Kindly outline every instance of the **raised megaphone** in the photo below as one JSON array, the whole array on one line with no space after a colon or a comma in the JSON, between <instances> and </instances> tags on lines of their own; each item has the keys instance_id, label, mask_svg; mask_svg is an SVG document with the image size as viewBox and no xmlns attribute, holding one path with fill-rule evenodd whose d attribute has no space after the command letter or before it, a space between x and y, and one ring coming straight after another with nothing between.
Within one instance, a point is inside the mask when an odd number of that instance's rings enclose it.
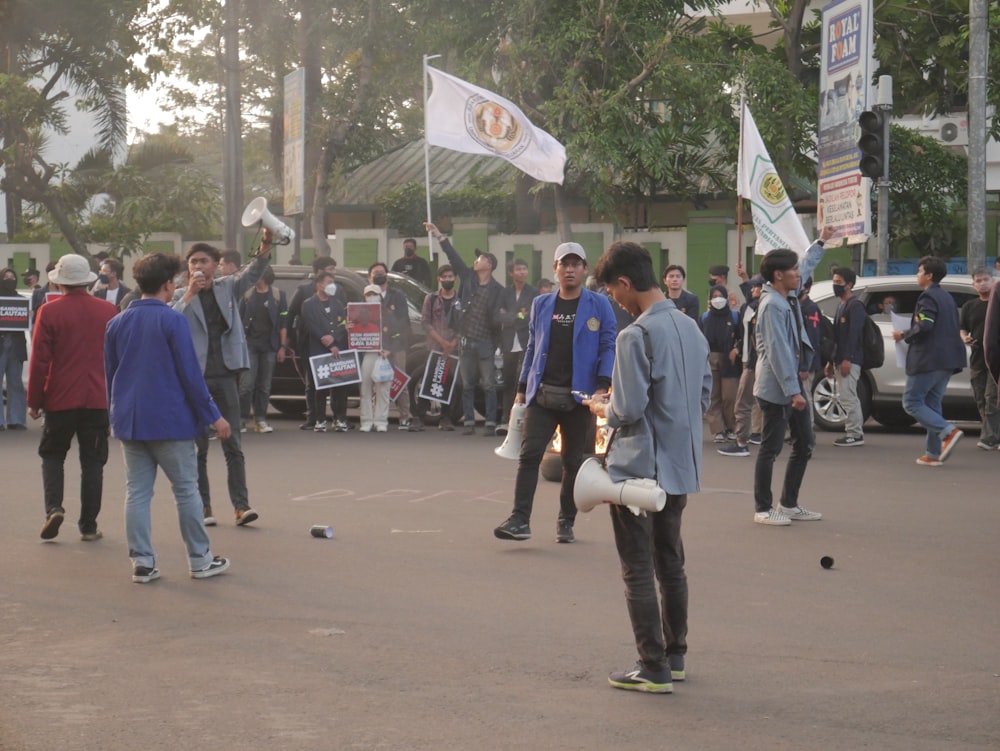
<instances>
[{"instance_id":1,"label":"raised megaphone","mask_svg":"<svg viewBox=\"0 0 1000 751\"><path fill-rule=\"evenodd\" d=\"M294 231L271 213L267 207L267 200L262 197L257 197L248 204L242 216L242 224L245 228L259 223L270 230L276 244L286 245L292 242L295 236Z\"/></svg>"},{"instance_id":2,"label":"raised megaphone","mask_svg":"<svg viewBox=\"0 0 1000 751\"><path fill-rule=\"evenodd\" d=\"M502 445L494 450L496 456L506 459L517 460L519 457L524 419L527 407L525 404L514 404L511 409L508 426L508 433Z\"/></svg>"},{"instance_id":3,"label":"raised megaphone","mask_svg":"<svg viewBox=\"0 0 1000 751\"><path fill-rule=\"evenodd\" d=\"M591 457L584 461L578 472L574 487L574 500L579 511L588 512L598 505L605 503L628 506L651 512L660 511L665 507L666 493L653 479L631 479L620 482L612 482L607 472L596 458Z\"/></svg>"}]
</instances>

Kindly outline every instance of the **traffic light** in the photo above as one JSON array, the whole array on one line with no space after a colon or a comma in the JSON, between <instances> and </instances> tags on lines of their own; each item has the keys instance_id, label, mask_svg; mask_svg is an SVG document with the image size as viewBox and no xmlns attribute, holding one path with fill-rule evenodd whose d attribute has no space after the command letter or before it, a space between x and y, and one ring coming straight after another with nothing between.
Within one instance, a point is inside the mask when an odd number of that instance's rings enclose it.
<instances>
[{"instance_id":1,"label":"traffic light","mask_svg":"<svg viewBox=\"0 0 1000 751\"><path fill-rule=\"evenodd\" d=\"M861 134L857 144L860 150L859 170L864 176L874 179L888 177L888 119L883 112L871 110L861 113L858 122Z\"/></svg>"}]
</instances>

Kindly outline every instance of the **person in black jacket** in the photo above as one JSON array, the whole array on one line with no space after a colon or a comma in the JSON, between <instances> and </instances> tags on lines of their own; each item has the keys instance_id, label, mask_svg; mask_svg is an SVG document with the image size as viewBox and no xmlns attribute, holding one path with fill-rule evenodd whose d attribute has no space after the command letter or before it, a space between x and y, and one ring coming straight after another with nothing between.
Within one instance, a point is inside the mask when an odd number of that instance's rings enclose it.
<instances>
[{"instance_id":1,"label":"person in black jacket","mask_svg":"<svg viewBox=\"0 0 1000 751\"><path fill-rule=\"evenodd\" d=\"M475 435L475 414L474 399L476 382L480 384L485 396L485 436L496 435L497 405L494 354L496 349L503 287L492 277L498 263L493 253L479 253L472 267L468 266L451 244L432 223L425 223L425 229L437 239L460 280L459 301L460 319L459 328L461 348L460 359L460 370L463 380L463 418L465 435Z\"/></svg>"},{"instance_id":2,"label":"person in black jacket","mask_svg":"<svg viewBox=\"0 0 1000 751\"><path fill-rule=\"evenodd\" d=\"M528 337L532 302L538 293L535 287L527 283L528 273L528 264L523 259L517 258L512 262L510 270L512 284L504 289L498 319L500 326L500 345L503 356L503 364L502 368L504 388L502 402L500 406L501 423L496 430L497 435L507 435L507 423L517 389L517 385Z\"/></svg>"},{"instance_id":3,"label":"person in black jacket","mask_svg":"<svg viewBox=\"0 0 1000 751\"><path fill-rule=\"evenodd\" d=\"M864 418L858 392L858 384L864 363L863 350L864 328L868 314L863 303L852 294L857 277L853 269L846 267L838 267L833 270L832 281L834 293L840 300L833 322L834 340L834 355L832 361L825 364L825 374L829 377L835 377L840 398L846 414L845 435L832 443L839 447L853 447L865 445L863 428Z\"/></svg>"},{"instance_id":4,"label":"person in black jacket","mask_svg":"<svg viewBox=\"0 0 1000 751\"><path fill-rule=\"evenodd\" d=\"M346 308L336 296L336 285L331 271L320 271L314 281L314 295L303 303L301 312L302 324L306 339L306 357L329 353L337 356L340 350L347 348ZM313 399L311 412L315 420L313 431L318 432L327 432L327 422L325 418L327 393L330 397L334 431L347 433L347 387L317 390L310 366L308 373Z\"/></svg>"},{"instance_id":5,"label":"person in black jacket","mask_svg":"<svg viewBox=\"0 0 1000 751\"><path fill-rule=\"evenodd\" d=\"M749 444L759 445L761 441L762 414L753 393L757 355L755 330L756 326L756 315L764 280L762 276L758 274L748 280L750 290L747 302L740 308L736 331L736 345L741 363L741 371L735 399L734 416L736 437L734 443L716 450L722 456L750 457Z\"/></svg>"},{"instance_id":6,"label":"person in black jacket","mask_svg":"<svg viewBox=\"0 0 1000 751\"><path fill-rule=\"evenodd\" d=\"M270 433L274 430L267 422L266 418L275 363L284 362L287 348L287 303L285 293L273 287L274 277L273 268L267 267L253 289L247 291L240 302L240 316L245 329L250 367L241 373L239 392L242 424L241 431L250 427L252 414L254 431L258 433Z\"/></svg>"},{"instance_id":7,"label":"person in black jacket","mask_svg":"<svg viewBox=\"0 0 1000 751\"><path fill-rule=\"evenodd\" d=\"M396 260L392 266L392 272L400 273L418 281L428 288L432 288L433 284L429 265L427 261L416 254L417 245L415 239L409 237L403 241L404 256Z\"/></svg>"},{"instance_id":8,"label":"person in black jacket","mask_svg":"<svg viewBox=\"0 0 1000 751\"><path fill-rule=\"evenodd\" d=\"M925 454L915 461L922 466L941 466L964 434L942 416L942 399L951 376L965 368L967 364L965 345L960 336L958 309L951 295L939 286L946 273L944 260L926 255L918 263L917 283L924 289L917 301L910 330L893 332L894 341L904 341L909 345L906 356L906 384L903 397L903 410L926 428Z\"/></svg>"},{"instance_id":9,"label":"person in black jacket","mask_svg":"<svg viewBox=\"0 0 1000 751\"><path fill-rule=\"evenodd\" d=\"M713 383L710 408L705 415L715 442L720 443L735 440L735 404L741 369L736 339L738 313L729 308L728 291L723 285L715 285L710 289L709 310L702 315L701 326L710 348L709 360L713 378Z\"/></svg>"},{"instance_id":10,"label":"person in black jacket","mask_svg":"<svg viewBox=\"0 0 1000 751\"><path fill-rule=\"evenodd\" d=\"M0 404L0 429L26 430L27 410L26 393L23 380L23 367L27 357L27 349L24 331L0 331L0 387L6 382L6 417ZM0 297L17 297L17 273L11 268L5 268L0 271Z\"/></svg>"}]
</instances>

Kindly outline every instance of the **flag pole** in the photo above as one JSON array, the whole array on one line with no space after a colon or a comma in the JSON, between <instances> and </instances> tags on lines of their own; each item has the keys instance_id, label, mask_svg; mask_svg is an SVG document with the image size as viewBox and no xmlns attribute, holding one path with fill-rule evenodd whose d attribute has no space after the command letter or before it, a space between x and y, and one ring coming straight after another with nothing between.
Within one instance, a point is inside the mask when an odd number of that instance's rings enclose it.
<instances>
[{"instance_id":1,"label":"flag pole","mask_svg":"<svg viewBox=\"0 0 1000 751\"><path fill-rule=\"evenodd\" d=\"M424 55L422 72L423 86L424 121L424 153L425 175L426 217L428 223L432 222L431 203L430 171L429 144L427 138L428 129L427 125L428 111L427 105L428 97L428 76L427 69L429 61L440 57L440 55ZM429 259L433 260L435 256L434 244L430 232L427 233Z\"/></svg>"},{"instance_id":2,"label":"flag pole","mask_svg":"<svg viewBox=\"0 0 1000 751\"><path fill-rule=\"evenodd\" d=\"M743 203L744 199L741 194L742 188L738 179L737 192L738 199L737 210L737 234L738 256L742 261L743 253ZM743 164L744 132L745 90L741 90L740 111L740 132L738 162L738 174L741 170Z\"/></svg>"}]
</instances>

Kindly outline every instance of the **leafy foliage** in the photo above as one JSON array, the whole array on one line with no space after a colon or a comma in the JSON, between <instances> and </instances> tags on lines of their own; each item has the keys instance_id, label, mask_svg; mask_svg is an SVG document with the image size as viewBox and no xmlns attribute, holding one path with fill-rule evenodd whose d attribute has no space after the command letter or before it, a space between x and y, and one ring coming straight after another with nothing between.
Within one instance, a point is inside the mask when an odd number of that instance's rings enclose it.
<instances>
[{"instance_id":1,"label":"leafy foliage","mask_svg":"<svg viewBox=\"0 0 1000 751\"><path fill-rule=\"evenodd\" d=\"M500 172L484 177L475 177L463 189L431 195L436 221L442 221L460 216L474 216L488 218L493 221L500 232L513 232L516 226L515 203L512 185L513 176L511 172ZM379 198L379 207L384 213L386 224L404 235L424 235L423 223L426 219L425 186L421 183L412 182L395 189L387 191Z\"/></svg>"}]
</instances>

